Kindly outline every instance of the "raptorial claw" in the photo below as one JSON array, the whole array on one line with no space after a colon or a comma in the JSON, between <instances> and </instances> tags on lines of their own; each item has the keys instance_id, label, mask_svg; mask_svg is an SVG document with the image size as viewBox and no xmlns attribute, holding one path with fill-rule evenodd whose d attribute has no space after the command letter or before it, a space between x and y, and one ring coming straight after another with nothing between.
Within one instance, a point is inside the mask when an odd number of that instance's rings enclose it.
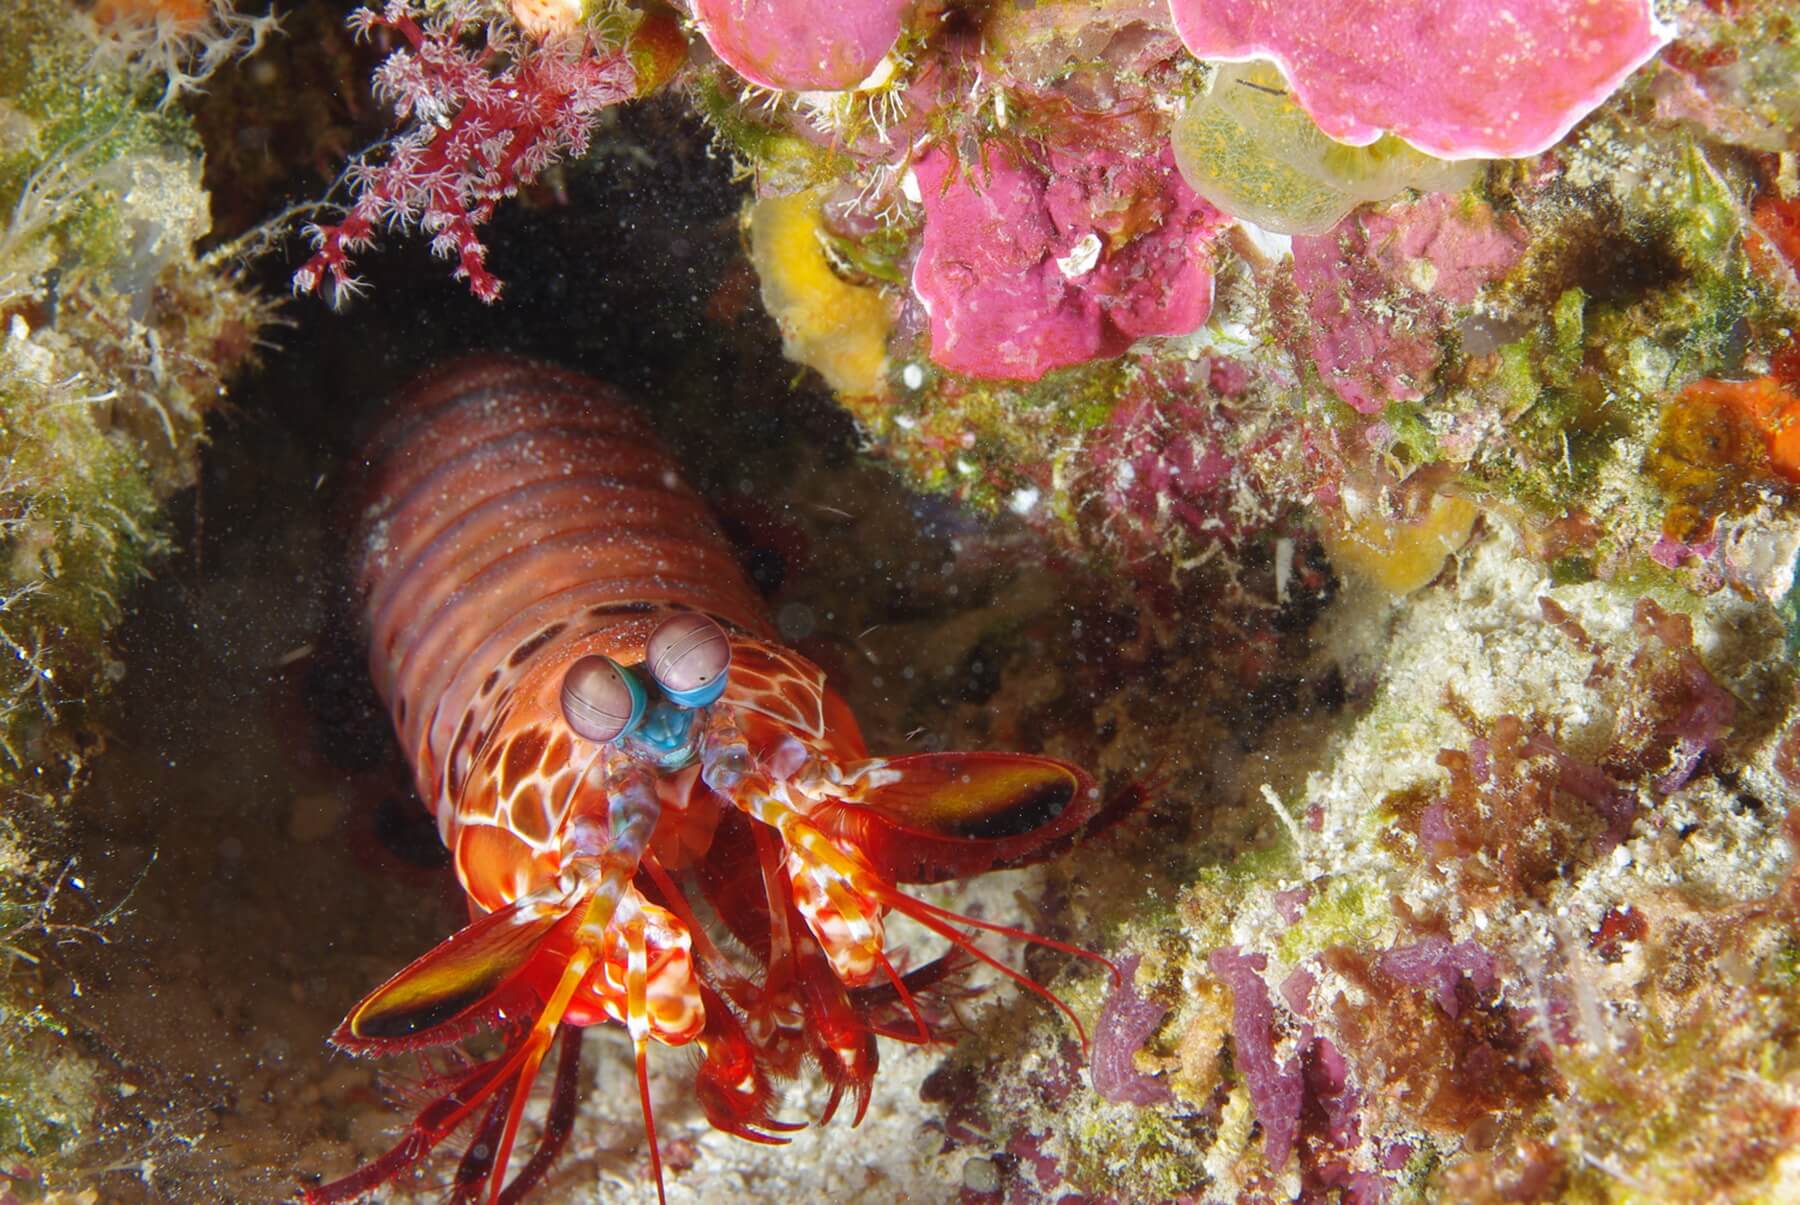
<instances>
[{"instance_id":1,"label":"raptorial claw","mask_svg":"<svg viewBox=\"0 0 1800 1205\"><path fill-rule=\"evenodd\" d=\"M709 989L703 989L708 1027L696 1041L704 1054L695 1076L695 1093L712 1127L759 1144L781 1145L790 1141L783 1133L803 1129L805 1124L780 1121L769 1114L775 1096L769 1077L759 1062L756 1049L730 1007Z\"/></svg>"},{"instance_id":2,"label":"raptorial claw","mask_svg":"<svg viewBox=\"0 0 1800 1205\"><path fill-rule=\"evenodd\" d=\"M801 964L801 989L806 1012L805 1031L808 1047L831 1091L818 1124L828 1125L847 1090L856 1108L851 1125L859 1125L866 1112L880 1058L874 1033L855 1010L847 990L824 959L816 954L803 957Z\"/></svg>"},{"instance_id":3,"label":"raptorial claw","mask_svg":"<svg viewBox=\"0 0 1800 1205\"><path fill-rule=\"evenodd\" d=\"M610 1021L627 1028L658 1199L665 1190L649 1087L649 1047L699 1044L695 1092L714 1127L750 1141L779 1146L801 1125L775 1118L776 1084L815 1063L830 1089L822 1122L847 1102L858 1123L869 1106L881 1035L921 1046L941 1040L947 975L975 960L990 964L1075 1017L1053 993L976 947L965 925L1096 959L1071 945L927 906L899 889L1039 861L1063 849L1103 811L1093 781L1077 767L1045 756L977 752L871 758L853 714L819 666L776 642L759 594L640 416L593 380L524 361L483 356L429 374L398 400L369 450L356 544L375 678L477 919L358 1002L333 1039L352 1053L376 1055L451 1044L486 1024L505 1041L497 1057L432 1076L424 1107L392 1150L342 1179L305 1191L308 1205L344 1205L397 1179L462 1130L474 1132L448 1189L459 1205L511 1205L541 1181L568 1138L578 1108L579 1030ZM509 1182L509 1159L535 1079L561 1032L552 1107L536 1148ZM952 952L909 972L884 923L897 910L950 942Z\"/></svg>"}]
</instances>

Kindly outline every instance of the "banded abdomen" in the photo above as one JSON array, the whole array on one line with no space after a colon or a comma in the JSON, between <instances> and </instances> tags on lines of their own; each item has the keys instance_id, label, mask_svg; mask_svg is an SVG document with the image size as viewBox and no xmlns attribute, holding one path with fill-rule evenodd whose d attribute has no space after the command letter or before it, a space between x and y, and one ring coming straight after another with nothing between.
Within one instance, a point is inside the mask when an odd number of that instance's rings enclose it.
<instances>
[{"instance_id":1,"label":"banded abdomen","mask_svg":"<svg viewBox=\"0 0 1800 1205\"><path fill-rule=\"evenodd\" d=\"M686 485L641 414L589 378L512 358L474 357L440 367L395 400L370 445L357 525L356 576L369 629L371 670L417 781L467 889L486 908L508 901L557 873L553 840L567 819L577 767L569 764L568 736L550 733L539 749L528 736L500 747L488 741L535 660L566 661L575 642L627 663L640 661L651 615L673 606L703 611L747 635L767 636L770 626L758 597L698 495ZM479 791L463 790L472 768L481 757L506 759L500 775L483 775ZM535 774L544 779L540 790L517 780Z\"/></svg>"}]
</instances>

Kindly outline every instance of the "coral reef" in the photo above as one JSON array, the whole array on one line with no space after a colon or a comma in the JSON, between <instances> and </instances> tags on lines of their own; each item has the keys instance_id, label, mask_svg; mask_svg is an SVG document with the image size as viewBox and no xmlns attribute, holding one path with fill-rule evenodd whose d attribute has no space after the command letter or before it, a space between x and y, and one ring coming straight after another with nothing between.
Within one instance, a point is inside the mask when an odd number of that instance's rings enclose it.
<instances>
[{"instance_id":1,"label":"coral reef","mask_svg":"<svg viewBox=\"0 0 1800 1205\"><path fill-rule=\"evenodd\" d=\"M1069 1048L1009 1026L960 1051L941 1089L968 1199L1272 1199L1782 1197L1792 1186L1793 1042L1784 990L1795 854L1778 749L1794 722L1796 391L1795 22L1776 5L1539 4L1433 6L1285 5L914 5L892 24L814 21L810 36L848 62L829 83L791 80L703 18L698 28L724 65L698 64L687 82L762 198L818 196L818 238L839 278L813 286L821 302L854 288L856 327L857 378L830 384L881 454L915 486L1027 522L1081 562L1124 570L1140 612L1137 640L1109 653L1104 762L1140 773L1159 749L1214 836L1159 856L1150 897L1118 890L1101 852L1071 880L1136 981L1088 1000L1098 1019L1089 1098ZM1206 767L1205 722L1166 708L1219 706L1235 685L1246 699L1354 696L1339 722L1299 732L1280 704L1237 736L1267 764ZM1199 663L1233 676L1193 697L1170 689ZM1311 649L1285 668L1272 652L1297 629ZM796 360L822 367L828 355L789 336ZM777 312L807 313L788 290Z\"/></svg>"},{"instance_id":2,"label":"coral reef","mask_svg":"<svg viewBox=\"0 0 1800 1205\"><path fill-rule=\"evenodd\" d=\"M1125 1200L1310 1199L1334 1189L1351 1199L1784 1199L1795 1171L1785 1122L1794 1088L1790 958L1797 841L1782 760L1796 705L1780 627L1765 607L1723 591L1675 612L1633 589L1603 582L1561 585L1519 537L1496 529L1463 552L1452 579L1395 610L1389 593L1371 582L1335 605L1336 624L1376 628L1331 649L1331 663L1353 677L1380 671L1371 697L1327 737L1270 743L1286 764L1239 775L1231 788L1245 796L1225 861L1162 879L1160 906L1109 909L1136 982L1101 1008L1092 1066L1098 1097L1036 1102L1013 1066L1016 1033L959 1052L979 1101L956 1148L978 1152L1023 1133L1055 1172L1015 1173L1007 1200L1039 1200L1078 1190Z\"/></svg>"},{"instance_id":3,"label":"coral reef","mask_svg":"<svg viewBox=\"0 0 1800 1205\"><path fill-rule=\"evenodd\" d=\"M1666 24L1644 4L1568 5L1557 0L1500 25L1479 4L1431 27L1429 52L1398 6L1370 33L1353 6L1131 5L907 9L897 38L870 32L893 12L811 23L812 36L864 66L880 44L883 65L830 93L737 74L732 39L703 17L697 27L725 63L698 62L681 78L766 198L811 191L837 281L811 285L826 310L840 288L860 288L859 313L883 298L889 318L858 320L865 339L885 339L880 379L837 390L878 447L915 484L996 511L1010 508L1085 557L1105 562L1240 563L1245 540L1279 535L1284 516L1305 512L1335 530L1423 511L1446 490L1531 529L1569 565L1603 573L1651 554L1704 574L1706 536L1683 508L1745 511L1768 477L1726 467L1640 472L1687 429L1690 444L1723 426L1774 434L1786 414L1778 393L1744 394L1727 415L1688 384L1766 374L1792 331L1791 162L1779 149L1786 93L1775 69L1795 35L1766 5L1684 10ZM1193 469L1140 477L1144 427ZM1605 36L1575 37L1567 22L1593 22ZM1534 86L1552 62L1560 89ZM799 20L806 6L768 5ZM1358 47L1333 61L1323 46ZM1606 512L1606 533L1582 520Z\"/></svg>"},{"instance_id":4,"label":"coral reef","mask_svg":"<svg viewBox=\"0 0 1800 1205\"><path fill-rule=\"evenodd\" d=\"M203 7L187 18L104 5L88 21L56 3L10 0L0 11L0 274L0 523L0 797L0 926L8 968L0 1019L0 1147L8 1164L40 1171L85 1135L102 1099L98 1069L63 1041L56 1013L38 998L46 948L105 930L117 915L89 904L67 854L76 790L105 737L93 705L127 670L109 639L130 589L166 545L161 507L175 492L194 483L206 415L219 405L226 383L250 358L271 311L235 277L228 253L198 258L194 245L210 228L197 143L186 120L166 102L268 33L269 20Z\"/></svg>"},{"instance_id":5,"label":"coral reef","mask_svg":"<svg viewBox=\"0 0 1800 1205\"><path fill-rule=\"evenodd\" d=\"M353 18L363 44L325 46L294 105L314 128L282 139L285 173L238 166L240 214L385 121L393 138L351 163L342 215L316 219L294 283L338 302L376 282L351 324L316 303L298 308L327 364L302 366L317 408L281 444L292 494L325 475L351 417L319 398L372 395L411 359L459 344L530 349L636 386L678 438L790 639L828 670L888 745L1042 747L1091 767L1139 809L1066 861L944 902L1108 953L1122 984L1038 949L1027 966L1091 1023L1093 1049L991 984L946 994L971 1034L952 1051L892 1051L863 1135L825 1131L778 1152L713 1141L695 1111L664 1100L672 1196L1011 1201L1791 1200L1797 1187L1800 656L1800 24L1783 1L1534 0L1509 6L1166 0L593 3L396 0ZM7 426L37 509L13 527L5 634L28 613L7 740L32 764L85 758L74 714L113 664L94 653L120 590L157 545L156 503L189 478L202 411L264 315L189 248L204 231L186 123L130 51L72 125L9 79L0 124L24 292L4 300ZM135 809L129 769L110 782L116 826L184 871L132 932L160 953L202 946L169 996L282 1043L211 1063L132 1012L126 968L80 1019L161 1073L137 1117L147 1131L189 1107L261 1168L252 1175L165 1148L151 1191L269 1196L282 1159L346 1165L390 1144L373 1079L297 1052L404 951L455 922L417 865L396 867L395 789L366 749L351 769L303 768L276 836L235 837L251 769L197 794L195 834L177 841ZM281 609L329 524L315 509L239 521L233 583L210 583L208 624L242 642L184 670L178 639L155 649L162 672L261 674L288 654L322 680L327 583ZM551 1200L643 1179L629 1091L589 1094ZM92 1076L59 1063L32 1145L94 1128ZM260 678L251 738L279 742L297 704ZM421 284L403 238L415 231L453 267ZM375 730L340 683L306 706ZM184 15L226 42L251 26L201 5ZM148 728L191 760L218 756L201 733ZM372 66L376 100L321 99L361 68ZM228 614L233 585L275 617L261 632ZM677 129L679 104L704 117L715 160ZM242 1092L218 1109L190 1081L213 1074ZM803 1078L783 1103L818 1114L826 1095ZM43 1027L13 1047L26 1060L48 1049Z\"/></svg>"}]
</instances>

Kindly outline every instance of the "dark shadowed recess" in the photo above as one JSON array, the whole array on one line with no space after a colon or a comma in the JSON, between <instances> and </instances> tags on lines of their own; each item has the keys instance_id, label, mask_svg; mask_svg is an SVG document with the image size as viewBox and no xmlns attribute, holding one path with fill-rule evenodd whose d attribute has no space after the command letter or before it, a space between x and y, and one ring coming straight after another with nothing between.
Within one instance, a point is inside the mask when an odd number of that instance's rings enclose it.
<instances>
[{"instance_id":1,"label":"dark shadowed recess","mask_svg":"<svg viewBox=\"0 0 1800 1205\"><path fill-rule=\"evenodd\" d=\"M266 1201L287 1195L305 1170L341 1169L352 1136L398 1121L390 1091L371 1069L331 1054L323 1041L358 995L459 924L465 915L432 824L416 801L369 686L343 583L341 479L374 404L426 364L466 350L506 350L553 360L619 385L648 409L696 483L730 513L742 501L782 517L785 487L828 473L842 510L906 509L879 470L853 462L850 424L815 386L799 386L759 305L736 230L742 194L701 128L672 105L645 104L602 128L594 156L501 212L491 228L491 263L508 285L500 305L477 303L419 238L388 238L362 261L371 292L340 313L309 297L290 301L261 370L239 384L208 448L201 482L172 507L176 551L132 600L120 640L125 666L79 831L78 874L97 911L133 893L107 944L75 943L47 973L46 992L78 1042L131 1089L109 1097L102 1126L69 1162L109 1200ZM779 540L746 553L772 585L797 576L788 553L806 541ZM297 239L260 266L263 288L279 295L302 249Z\"/></svg>"},{"instance_id":2,"label":"dark shadowed recess","mask_svg":"<svg viewBox=\"0 0 1800 1205\"><path fill-rule=\"evenodd\" d=\"M696 120L674 103L658 101L609 112L587 160L561 168L498 213L488 231L489 265L506 283L500 303L489 307L474 299L419 235L384 236L380 248L360 261L370 292L334 314L315 298L298 298L286 308L300 326L279 336L284 352L241 396L243 408L260 421L275 423L334 459L350 449L365 408L434 360L470 350L504 350L550 360L618 385L650 410L698 486L737 480L746 459L801 442L844 459L851 445L850 422L816 386L792 388L795 374L758 302L736 227L744 193ZM266 287L280 293L304 246L297 237L265 264Z\"/></svg>"}]
</instances>

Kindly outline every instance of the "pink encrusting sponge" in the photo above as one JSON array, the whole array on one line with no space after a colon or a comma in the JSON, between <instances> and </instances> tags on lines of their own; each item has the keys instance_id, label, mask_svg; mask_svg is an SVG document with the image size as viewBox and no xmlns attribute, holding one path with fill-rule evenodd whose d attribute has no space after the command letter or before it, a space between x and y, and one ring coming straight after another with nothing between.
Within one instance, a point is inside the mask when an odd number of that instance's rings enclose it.
<instances>
[{"instance_id":1,"label":"pink encrusting sponge","mask_svg":"<svg viewBox=\"0 0 1800 1205\"><path fill-rule=\"evenodd\" d=\"M1195 56L1210 60L1272 59L1280 66L1301 105L1328 135L1347 144L1366 145L1388 131L1428 154L1447 159L1533 156L1551 147L1670 39L1674 30L1658 21L1645 0L1173 0L1170 9L1181 40Z\"/></svg>"},{"instance_id":2,"label":"pink encrusting sponge","mask_svg":"<svg viewBox=\"0 0 1800 1205\"><path fill-rule=\"evenodd\" d=\"M903 17L913 4L908 0L693 0L694 17L709 46L723 61L751 83L774 90L842 90L856 87L873 72L899 38Z\"/></svg>"},{"instance_id":3,"label":"pink encrusting sponge","mask_svg":"<svg viewBox=\"0 0 1800 1205\"><path fill-rule=\"evenodd\" d=\"M1176 172L1171 154L1134 157L1120 150L1096 146L1047 151L1047 172L991 145L983 163L964 165L940 148L929 149L914 165L925 215L921 250L913 272L913 290L929 312L932 361L954 371L989 379L1036 380L1053 369L1120 354L1139 337L1189 334L1207 321L1214 291L1210 244L1230 220L1195 194Z\"/></svg>"}]
</instances>

